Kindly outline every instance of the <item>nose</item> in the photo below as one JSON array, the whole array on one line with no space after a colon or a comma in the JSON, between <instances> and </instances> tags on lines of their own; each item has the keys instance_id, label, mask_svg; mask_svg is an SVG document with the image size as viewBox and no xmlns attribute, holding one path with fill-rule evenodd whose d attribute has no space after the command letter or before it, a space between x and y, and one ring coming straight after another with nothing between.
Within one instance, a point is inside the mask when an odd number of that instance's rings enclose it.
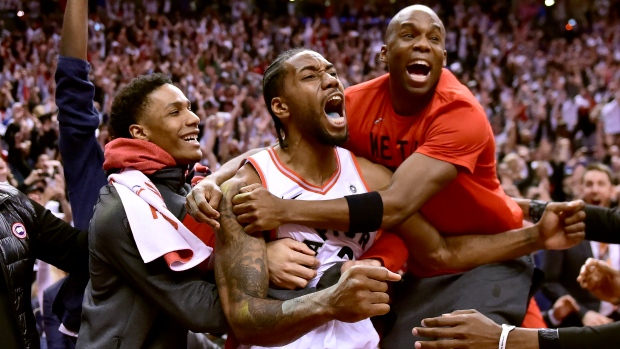
<instances>
[{"instance_id":1,"label":"nose","mask_svg":"<svg viewBox=\"0 0 620 349\"><path fill-rule=\"evenodd\" d=\"M413 50L417 52L429 52L430 50L430 46L427 37L424 35L419 35L417 40L414 43L414 45Z\"/></svg>"},{"instance_id":2,"label":"nose","mask_svg":"<svg viewBox=\"0 0 620 349\"><path fill-rule=\"evenodd\" d=\"M336 88L339 86L339 82L338 78L327 73L324 73L323 76L322 83L322 87L323 89Z\"/></svg>"},{"instance_id":3,"label":"nose","mask_svg":"<svg viewBox=\"0 0 620 349\"><path fill-rule=\"evenodd\" d=\"M189 115L186 120L186 125L191 126L195 126L199 124L200 123L200 119L192 110L191 112L190 110Z\"/></svg>"}]
</instances>

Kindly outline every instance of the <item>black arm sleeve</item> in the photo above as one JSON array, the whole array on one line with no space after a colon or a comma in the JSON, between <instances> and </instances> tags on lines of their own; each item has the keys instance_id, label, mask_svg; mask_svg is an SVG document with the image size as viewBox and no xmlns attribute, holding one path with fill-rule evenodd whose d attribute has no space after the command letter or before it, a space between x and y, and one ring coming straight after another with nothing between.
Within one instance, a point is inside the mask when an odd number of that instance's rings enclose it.
<instances>
[{"instance_id":1,"label":"black arm sleeve","mask_svg":"<svg viewBox=\"0 0 620 349\"><path fill-rule=\"evenodd\" d=\"M88 235L86 231L81 231L76 229L61 219L53 215L51 212L32 200L30 200L36 213L35 224L38 234L37 238L34 242L33 247L35 257L70 273L75 272L88 273Z\"/></svg>"},{"instance_id":2,"label":"black arm sleeve","mask_svg":"<svg viewBox=\"0 0 620 349\"><path fill-rule=\"evenodd\" d=\"M586 215L585 223L586 225L586 239L589 240L616 244L620 244L620 212L618 208L611 209L607 208L594 206L590 205L586 205L585 209Z\"/></svg>"},{"instance_id":3,"label":"black arm sleeve","mask_svg":"<svg viewBox=\"0 0 620 349\"><path fill-rule=\"evenodd\" d=\"M559 328L559 338L562 349L588 349L592 348L601 349L617 349L620 343L620 322L616 322L607 325L579 327L563 328Z\"/></svg>"}]
</instances>

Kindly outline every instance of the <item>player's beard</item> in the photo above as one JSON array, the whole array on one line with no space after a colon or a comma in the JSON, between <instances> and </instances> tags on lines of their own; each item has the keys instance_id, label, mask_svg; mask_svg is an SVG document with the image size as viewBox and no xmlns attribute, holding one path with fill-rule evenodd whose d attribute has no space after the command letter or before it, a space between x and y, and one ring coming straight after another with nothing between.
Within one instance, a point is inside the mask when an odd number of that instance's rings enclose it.
<instances>
[{"instance_id":1,"label":"player's beard","mask_svg":"<svg viewBox=\"0 0 620 349\"><path fill-rule=\"evenodd\" d=\"M321 120L313 120L313 121L305 123L303 127L304 132L308 134L313 139L315 139L321 144L329 146L343 146L348 140L349 133L348 132L348 126L345 126L345 131L337 134L330 134L320 121ZM322 114L320 117L324 117Z\"/></svg>"}]
</instances>

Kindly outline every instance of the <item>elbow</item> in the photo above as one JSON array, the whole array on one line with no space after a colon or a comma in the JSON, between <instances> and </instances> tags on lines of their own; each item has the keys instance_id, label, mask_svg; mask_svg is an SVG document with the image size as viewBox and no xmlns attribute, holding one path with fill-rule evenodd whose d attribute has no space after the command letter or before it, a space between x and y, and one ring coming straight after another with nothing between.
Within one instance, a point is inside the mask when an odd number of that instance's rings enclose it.
<instances>
[{"instance_id":1,"label":"elbow","mask_svg":"<svg viewBox=\"0 0 620 349\"><path fill-rule=\"evenodd\" d=\"M457 269L455 263L453 255L445 249L438 249L425 255L420 255L415 259L416 268L418 272L414 272L414 274L421 274L425 277L439 275L448 271Z\"/></svg>"},{"instance_id":2,"label":"elbow","mask_svg":"<svg viewBox=\"0 0 620 349\"><path fill-rule=\"evenodd\" d=\"M406 200L390 199L386 199L382 194L383 202L383 217L382 221L381 228L385 229L389 229L394 227L402 223L408 219L413 213L409 213L410 208Z\"/></svg>"}]
</instances>

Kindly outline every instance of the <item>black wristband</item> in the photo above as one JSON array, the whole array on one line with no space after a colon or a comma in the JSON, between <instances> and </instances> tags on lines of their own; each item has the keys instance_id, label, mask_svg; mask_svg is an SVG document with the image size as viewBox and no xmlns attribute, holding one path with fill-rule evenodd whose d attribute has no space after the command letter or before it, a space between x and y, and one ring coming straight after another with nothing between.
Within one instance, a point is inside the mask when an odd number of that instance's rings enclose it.
<instances>
[{"instance_id":1,"label":"black wristband","mask_svg":"<svg viewBox=\"0 0 620 349\"><path fill-rule=\"evenodd\" d=\"M530 204L529 205L529 216L532 222L536 223L541 219L544 212L548 203L543 201L537 200L531 200Z\"/></svg>"},{"instance_id":2,"label":"black wristband","mask_svg":"<svg viewBox=\"0 0 620 349\"><path fill-rule=\"evenodd\" d=\"M558 329L538 329L538 340L540 349L561 349L559 338Z\"/></svg>"},{"instance_id":3,"label":"black wristband","mask_svg":"<svg viewBox=\"0 0 620 349\"><path fill-rule=\"evenodd\" d=\"M356 195L345 196L349 209L349 232L357 233L360 232L372 232L380 229L383 216L383 204L382 199L379 193L375 191Z\"/></svg>"}]
</instances>

